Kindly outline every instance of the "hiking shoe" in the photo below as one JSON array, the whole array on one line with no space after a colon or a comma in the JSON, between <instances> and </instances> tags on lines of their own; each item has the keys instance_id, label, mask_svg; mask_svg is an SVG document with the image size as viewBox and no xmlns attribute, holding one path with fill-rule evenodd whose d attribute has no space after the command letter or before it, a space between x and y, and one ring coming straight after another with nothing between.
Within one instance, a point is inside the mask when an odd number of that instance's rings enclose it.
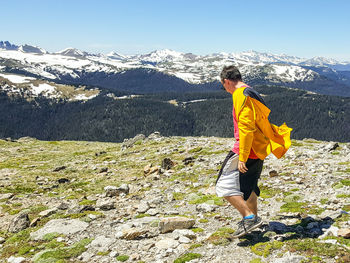
<instances>
[{"instance_id":1,"label":"hiking shoe","mask_svg":"<svg viewBox=\"0 0 350 263\"><path fill-rule=\"evenodd\" d=\"M238 227L234 234L231 236L234 238L238 238L259 227L263 224L262 219L258 216L256 216L252 219L244 219L241 221L237 223Z\"/></svg>"}]
</instances>

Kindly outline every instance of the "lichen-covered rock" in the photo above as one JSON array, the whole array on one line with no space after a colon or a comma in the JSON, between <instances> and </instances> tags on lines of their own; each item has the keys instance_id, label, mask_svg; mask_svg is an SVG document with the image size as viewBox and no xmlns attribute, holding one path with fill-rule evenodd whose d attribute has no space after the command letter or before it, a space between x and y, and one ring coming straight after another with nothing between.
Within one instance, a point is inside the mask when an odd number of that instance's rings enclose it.
<instances>
[{"instance_id":1,"label":"lichen-covered rock","mask_svg":"<svg viewBox=\"0 0 350 263\"><path fill-rule=\"evenodd\" d=\"M27 212L21 212L16 216L14 217L9 225L8 230L9 232L16 233L29 227L30 225L30 220Z\"/></svg>"},{"instance_id":2,"label":"lichen-covered rock","mask_svg":"<svg viewBox=\"0 0 350 263\"><path fill-rule=\"evenodd\" d=\"M30 235L32 239L36 240L40 240L47 234L51 233L55 233L67 235L76 233L82 231L84 231L89 225L89 224L80 220L76 219L53 219L44 225L43 227L36 231L31 233Z\"/></svg>"}]
</instances>

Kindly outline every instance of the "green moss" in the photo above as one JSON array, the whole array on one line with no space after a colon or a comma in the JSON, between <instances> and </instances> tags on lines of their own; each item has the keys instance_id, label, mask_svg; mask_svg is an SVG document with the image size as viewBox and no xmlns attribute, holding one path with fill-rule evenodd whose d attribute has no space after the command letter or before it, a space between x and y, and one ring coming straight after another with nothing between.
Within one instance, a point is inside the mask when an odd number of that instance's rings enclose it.
<instances>
[{"instance_id":1,"label":"green moss","mask_svg":"<svg viewBox=\"0 0 350 263\"><path fill-rule=\"evenodd\" d=\"M197 233L204 232L204 229L197 227L199 228L195 228L191 229L194 233Z\"/></svg>"},{"instance_id":2,"label":"green moss","mask_svg":"<svg viewBox=\"0 0 350 263\"><path fill-rule=\"evenodd\" d=\"M306 253L306 255L313 256L321 256L329 258L333 258L338 257L340 258L344 256L349 255L350 251L349 249L331 244L318 242L317 240L311 239L305 239L301 240L290 240L286 242L286 246L288 250L292 252L297 252L295 251L301 252L301 251Z\"/></svg>"},{"instance_id":3,"label":"green moss","mask_svg":"<svg viewBox=\"0 0 350 263\"><path fill-rule=\"evenodd\" d=\"M321 204L326 204L327 203L329 199L327 198L322 198L320 201Z\"/></svg>"},{"instance_id":4,"label":"green moss","mask_svg":"<svg viewBox=\"0 0 350 263\"><path fill-rule=\"evenodd\" d=\"M335 196L338 198L350 198L350 194L339 194Z\"/></svg>"},{"instance_id":5,"label":"green moss","mask_svg":"<svg viewBox=\"0 0 350 263\"><path fill-rule=\"evenodd\" d=\"M110 251L100 251L96 253L98 254L96 255L101 256L105 256L109 255Z\"/></svg>"},{"instance_id":6,"label":"green moss","mask_svg":"<svg viewBox=\"0 0 350 263\"><path fill-rule=\"evenodd\" d=\"M268 257L273 250L275 250L280 249L283 245L283 243L278 241L274 241L272 242L268 242L258 243L251 247L252 252L260 256Z\"/></svg>"},{"instance_id":7,"label":"green moss","mask_svg":"<svg viewBox=\"0 0 350 263\"><path fill-rule=\"evenodd\" d=\"M129 256L127 255L120 255L116 257L117 261L119 261L123 262L128 260L129 258Z\"/></svg>"},{"instance_id":8,"label":"green moss","mask_svg":"<svg viewBox=\"0 0 350 263\"><path fill-rule=\"evenodd\" d=\"M179 192L174 192L173 194L173 198L176 200L183 200L185 195L185 193Z\"/></svg>"},{"instance_id":9,"label":"green moss","mask_svg":"<svg viewBox=\"0 0 350 263\"><path fill-rule=\"evenodd\" d=\"M340 181L344 186L350 186L350 179L344 179Z\"/></svg>"},{"instance_id":10,"label":"green moss","mask_svg":"<svg viewBox=\"0 0 350 263\"><path fill-rule=\"evenodd\" d=\"M305 202L289 202L287 203L282 205L280 209L281 212L300 212L304 209L301 209L308 204Z\"/></svg>"},{"instance_id":11,"label":"green moss","mask_svg":"<svg viewBox=\"0 0 350 263\"><path fill-rule=\"evenodd\" d=\"M192 250L199 247L203 246L204 245L198 243L196 244L191 244L189 248L191 250Z\"/></svg>"},{"instance_id":12,"label":"green moss","mask_svg":"<svg viewBox=\"0 0 350 263\"><path fill-rule=\"evenodd\" d=\"M45 241L50 241L60 236L60 234L56 232L52 232L54 233L49 233L44 235L42 239Z\"/></svg>"},{"instance_id":13,"label":"green moss","mask_svg":"<svg viewBox=\"0 0 350 263\"><path fill-rule=\"evenodd\" d=\"M211 201L216 205L220 205L218 206L224 205L223 199L214 195L198 195L198 198L197 198L188 202L191 204L199 204Z\"/></svg>"},{"instance_id":14,"label":"green moss","mask_svg":"<svg viewBox=\"0 0 350 263\"><path fill-rule=\"evenodd\" d=\"M92 200L84 200L82 201L81 202L80 200L79 205L95 205L96 203L96 201Z\"/></svg>"},{"instance_id":15,"label":"green moss","mask_svg":"<svg viewBox=\"0 0 350 263\"><path fill-rule=\"evenodd\" d=\"M59 260L74 258L78 256L88 249L85 247L93 240L91 239L84 239L66 248L60 248L47 250L34 257L34 263L56 262Z\"/></svg>"},{"instance_id":16,"label":"green moss","mask_svg":"<svg viewBox=\"0 0 350 263\"><path fill-rule=\"evenodd\" d=\"M345 211L350 212L350 205L345 205L342 209Z\"/></svg>"},{"instance_id":17,"label":"green moss","mask_svg":"<svg viewBox=\"0 0 350 263\"><path fill-rule=\"evenodd\" d=\"M208 240L211 243L215 245L225 245L229 243L231 236L235 231L231 228L225 227L221 228L220 228L209 237Z\"/></svg>"},{"instance_id":18,"label":"green moss","mask_svg":"<svg viewBox=\"0 0 350 263\"><path fill-rule=\"evenodd\" d=\"M261 185L259 186L260 190L260 197L263 198L271 198L275 196L277 194L281 192L280 190L269 187L267 186Z\"/></svg>"},{"instance_id":19,"label":"green moss","mask_svg":"<svg viewBox=\"0 0 350 263\"><path fill-rule=\"evenodd\" d=\"M201 223L207 223L210 221L207 219L202 218L202 219L197 220Z\"/></svg>"},{"instance_id":20,"label":"green moss","mask_svg":"<svg viewBox=\"0 0 350 263\"><path fill-rule=\"evenodd\" d=\"M190 261L194 259L201 258L202 256L201 254L195 253L188 253L178 258L173 262L176 263L184 263Z\"/></svg>"},{"instance_id":21,"label":"green moss","mask_svg":"<svg viewBox=\"0 0 350 263\"><path fill-rule=\"evenodd\" d=\"M305 202L294 202L290 201L292 202L288 202L282 205L280 209L281 212L291 212L296 213L298 212L304 214L311 214L318 215L322 213L325 209L319 207L315 205L309 205Z\"/></svg>"},{"instance_id":22,"label":"green moss","mask_svg":"<svg viewBox=\"0 0 350 263\"><path fill-rule=\"evenodd\" d=\"M188 151L190 153L195 153L199 152L204 148L200 147L195 147L197 148L194 148Z\"/></svg>"},{"instance_id":23,"label":"green moss","mask_svg":"<svg viewBox=\"0 0 350 263\"><path fill-rule=\"evenodd\" d=\"M249 263L261 263L262 262L260 258L256 258L252 259Z\"/></svg>"}]
</instances>

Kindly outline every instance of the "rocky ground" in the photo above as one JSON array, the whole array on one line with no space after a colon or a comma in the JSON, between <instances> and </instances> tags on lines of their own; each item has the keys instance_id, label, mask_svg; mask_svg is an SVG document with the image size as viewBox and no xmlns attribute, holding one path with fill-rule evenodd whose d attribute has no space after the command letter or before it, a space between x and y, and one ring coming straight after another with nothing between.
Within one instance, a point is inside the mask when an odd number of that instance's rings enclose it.
<instances>
[{"instance_id":1,"label":"rocky ground","mask_svg":"<svg viewBox=\"0 0 350 263\"><path fill-rule=\"evenodd\" d=\"M40 141L30 138L0 140L0 262L177 262L276 262L350 262L350 143L323 142L312 140L294 141L286 156L279 160L270 155L266 160L260 183L259 212L265 223L261 228L239 239L230 238L240 218L238 213L223 200L215 196L215 180L222 161L233 144L232 139L209 137L163 137L156 133L147 137L140 135L121 143L110 143L71 141Z\"/></svg>"}]
</instances>

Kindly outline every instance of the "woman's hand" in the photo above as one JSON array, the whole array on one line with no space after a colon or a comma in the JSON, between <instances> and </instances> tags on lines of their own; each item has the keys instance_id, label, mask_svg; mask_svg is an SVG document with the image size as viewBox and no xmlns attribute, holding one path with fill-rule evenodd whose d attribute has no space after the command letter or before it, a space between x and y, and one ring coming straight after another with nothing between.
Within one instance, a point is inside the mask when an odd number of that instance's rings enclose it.
<instances>
[{"instance_id":1,"label":"woman's hand","mask_svg":"<svg viewBox=\"0 0 350 263\"><path fill-rule=\"evenodd\" d=\"M244 173L248 171L248 168L246 166L246 162L240 161L239 160L238 166L238 170L242 173Z\"/></svg>"}]
</instances>

